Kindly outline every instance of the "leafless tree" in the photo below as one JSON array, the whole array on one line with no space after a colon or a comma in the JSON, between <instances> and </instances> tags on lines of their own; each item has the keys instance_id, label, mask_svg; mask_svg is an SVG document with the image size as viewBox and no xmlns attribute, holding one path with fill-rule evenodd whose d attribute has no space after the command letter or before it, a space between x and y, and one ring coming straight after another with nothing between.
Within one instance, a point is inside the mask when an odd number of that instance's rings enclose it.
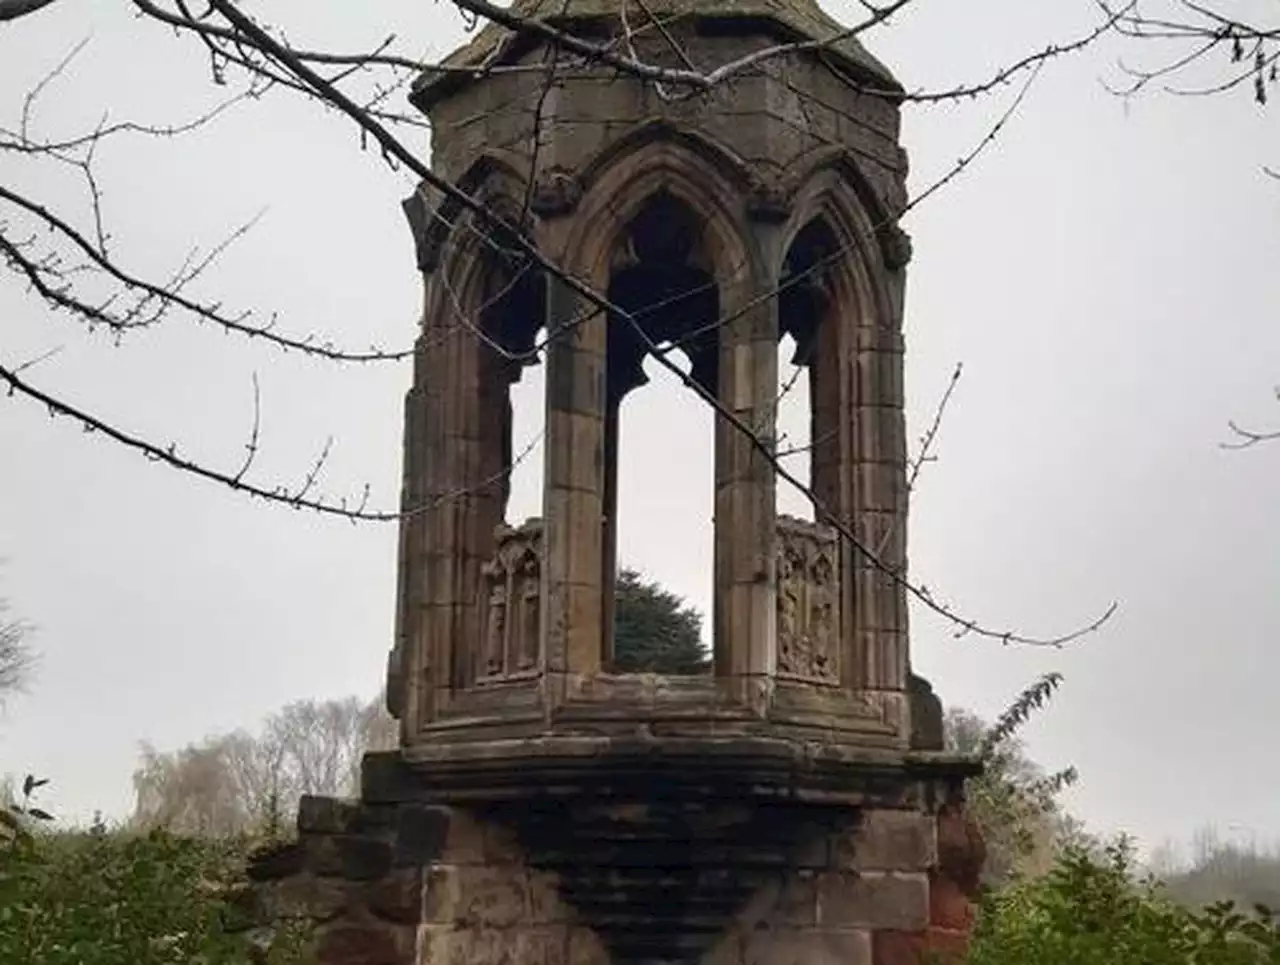
<instances>
[{"instance_id":1,"label":"leafless tree","mask_svg":"<svg viewBox=\"0 0 1280 965\"><path fill-rule=\"evenodd\" d=\"M10 608L6 601L0 597L0 706L8 695L21 691L29 681L35 665L35 654L30 645L31 626L24 621L9 617Z\"/></svg>"},{"instance_id":2,"label":"leafless tree","mask_svg":"<svg viewBox=\"0 0 1280 965\"><path fill-rule=\"evenodd\" d=\"M1187 98L1202 98L1244 92L1262 108L1266 108L1280 78L1280 9L1275 3L1234 0L1147 0L1113 11L1117 32L1130 40L1132 53L1118 64L1121 77L1110 89L1127 99L1152 92ZM1261 428L1230 421L1228 439L1221 444L1224 449L1244 449L1280 438L1280 428ZM1280 170L1264 164L1262 171L1267 177L1280 181Z\"/></svg>"},{"instance_id":3,"label":"leafless tree","mask_svg":"<svg viewBox=\"0 0 1280 965\"><path fill-rule=\"evenodd\" d=\"M289 822L289 813L303 793L350 797L358 793L360 761L365 751L394 748L397 735L395 723L385 712L382 697L367 703L350 696L341 700L293 702L267 718L257 735L241 729L166 753L144 743L139 764L134 774L135 806L132 821L139 827L161 826L184 833L220 836L256 831Z\"/></svg>"},{"instance_id":4,"label":"leafless tree","mask_svg":"<svg viewBox=\"0 0 1280 965\"><path fill-rule=\"evenodd\" d=\"M1223 448L1236 449L1245 449L1261 443L1280 440L1280 428L1262 429L1251 427L1245 427L1233 420L1228 423L1232 436L1228 441L1222 443ZM1276 399L1280 403L1280 386L1274 390Z\"/></svg>"},{"instance_id":5,"label":"leafless tree","mask_svg":"<svg viewBox=\"0 0 1280 965\"><path fill-rule=\"evenodd\" d=\"M1266 104L1277 80L1277 60L1280 56L1280 12L1270 3L1246 3L1239 0L1143 0L1114 11L1117 32L1133 41L1133 54L1119 65L1125 79L1112 89L1129 97L1153 88L1179 96L1202 97L1245 88L1260 105Z\"/></svg>"},{"instance_id":6,"label":"leafless tree","mask_svg":"<svg viewBox=\"0 0 1280 965\"><path fill-rule=\"evenodd\" d=\"M1115 608L1065 634L1034 636L987 625L963 614L886 563L784 466L768 433L746 424L680 369L629 314L546 258L521 228L430 169L402 135L426 122L396 105L396 94L421 70L464 70L398 52L394 36L373 49L351 53L301 48L284 39L291 31L264 23L234 0L211 0L198 12L184 0L120 0L150 24L185 36L208 58L214 82L232 92L216 110L168 125L106 122L76 138L40 136L33 121L40 98L64 74L76 51L25 96L17 127L0 129L0 152L30 163L59 165L76 173L84 183L88 209L77 218L8 185L0 184L0 252L4 262L48 308L117 338L173 320L189 321L332 364L372 364L406 358L410 348L345 347L319 334L289 335L278 319L191 295L192 284L248 226L201 254L192 253L166 277L151 278L134 271L104 225L94 158L103 143L125 135L173 137L207 124L220 113L279 90L319 102L347 123L394 168L408 171L484 225L482 241L545 272L573 291L592 312L609 311L631 327L650 356L682 381L774 465L779 475L814 503L815 518L831 524L871 562L923 606L949 622L957 633L1012 643L1057 646L1100 627ZM534 37L551 52L545 64L505 65L495 61L464 69L471 78L515 71L533 72L548 87L566 73L602 66L649 85L666 100L694 97L752 70L776 69L784 57L801 50L816 51L888 24L916 0L863 0L861 20L825 41L783 43L759 49L713 69L698 69L672 38L662 17L632 16L621 0L618 34L608 39L589 39L567 32L525 0L503 8L484 0L451 0L464 15ZM190 456L176 443L148 439L38 385L27 373L41 359L0 359L0 386L91 432L156 462L266 501L351 519L393 520L429 509L427 505L382 509L373 504L368 486L345 497L322 492L327 445L296 485L274 483L258 477L260 401L255 380L254 416L242 457L219 467ZM912 104L963 100L1001 92L1012 83L1021 83L1006 111L968 155L896 213L900 216L958 177L1000 135L1045 64L1090 45L1134 11L1132 3L1113 10L1100 6L1096 26L1077 38L1056 38L989 76L935 90L885 91L864 83L864 91ZM633 38L642 30L659 31L675 49L677 66L644 58ZM57 0L0 0L0 23L34 17ZM311 763L323 772L335 763L319 758ZM534 353L565 332L550 332ZM786 284L802 282L802 272Z\"/></svg>"}]
</instances>

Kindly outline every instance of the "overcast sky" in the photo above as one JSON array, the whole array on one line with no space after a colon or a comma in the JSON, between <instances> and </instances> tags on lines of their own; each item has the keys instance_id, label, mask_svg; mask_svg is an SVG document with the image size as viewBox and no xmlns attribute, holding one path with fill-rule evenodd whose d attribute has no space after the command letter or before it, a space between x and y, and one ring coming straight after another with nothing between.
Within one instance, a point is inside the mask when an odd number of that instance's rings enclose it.
<instances>
[{"instance_id":1,"label":"overcast sky","mask_svg":"<svg viewBox=\"0 0 1280 965\"><path fill-rule=\"evenodd\" d=\"M908 216L915 247L906 306L908 410L912 439L922 432L956 362L966 369L912 506L912 574L968 616L1030 634L1055 635L1092 619L1114 599L1121 607L1101 633L1061 651L1009 648L952 634L927 612L914 614L913 660L946 700L991 716L1041 672L1064 673L1062 694L1027 732L1033 754L1048 767L1076 764L1083 778L1070 804L1096 830L1129 829L1150 844L1211 823L1228 833L1280 839L1280 759L1272 750L1280 714L1273 680L1280 671L1280 445L1225 452L1226 421L1280 424L1271 389L1280 379L1280 188L1260 167L1280 163L1280 127L1243 92L1211 100L1154 96L1126 104L1104 90L1117 58L1153 56L1114 41L1048 66L999 140L964 175ZM395 526L350 524L274 508L153 464L15 397L0 403L0 594L38 627L43 663L34 687L0 719L0 770L52 777L46 803L63 815L125 814L139 741L169 748L256 721L290 699L375 693L392 637ZM399 203L413 184L362 147L340 118L278 92L189 137L163 142L124 138L102 150L99 173L117 255L138 272L172 272L192 245L208 246L265 208L263 219L198 286L201 295L281 315L280 327L357 346L405 347L418 321L420 285ZM261 481L300 480L329 435L335 440L324 487L395 504L406 365L343 367L272 352L178 318L119 345L48 312L11 274L0 274L0 353L7 364L63 347L29 379L134 431L226 468L238 465L251 421L254 372L263 390ZM92 37L76 67L48 92L36 121L47 135L78 133L100 117L174 123L218 99L197 44L133 18L124 0L61 0L40 14L0 28L0 113L14 125L25 90L82 38ZM699 403L658 374L624 409L621 556L706 609L710 582L711 418ZM913 88L976 81L1031 50L1084 33L1096 17L1091 1L922 0L868 43ZM398 32L410 52L447 53L464 34L448 3L276 3L268 11L297 41L355 52ZM1016 91L1008 88L988 100L906 110L913 192L926 188L979 140ZM84 221L83 196L75 179L2 156L2 177ZM536 371L522 386L515 446L538 431ZM532 464L518 472L512 516L538 511ZM842 1L827 8L848 21L857 5Z\"/></svg>"}]
</instances>

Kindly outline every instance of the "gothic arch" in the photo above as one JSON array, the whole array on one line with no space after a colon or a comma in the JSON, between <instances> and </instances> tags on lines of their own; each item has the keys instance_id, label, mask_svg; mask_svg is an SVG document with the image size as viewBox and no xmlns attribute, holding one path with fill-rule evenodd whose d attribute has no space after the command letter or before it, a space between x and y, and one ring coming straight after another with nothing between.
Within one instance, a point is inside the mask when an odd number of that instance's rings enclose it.
<instances>
[{"instance_id":1,"label":"gothic arch","mask_svg":"<svg viewBox=\"0 0 1280 965\"><path fill-rule=\"evenodd\" d=\"M700 131L680 126L668 120L656 119L640 123L613 140L600 150L584 165L580 174L580 183L588 189L601 174L619 160L654 143L663 142L681 147L717 169L744 192L750 190L754 182L748 166L736 153L713 138Z\"/></svg>"},{"instance_id":2,"label":"gothic arch","mask_svg":"<svg viewBox=\"0 0 1280 965\"><path fill-rule=\"evenodd\" d=\"M718 283L727 284L735 277L759 278L762 259L745 219L746 178L738 161L700 136L666 125L648 124L613 143L592 161L583 175L584 193L570 220L581 229L565 248L563 266L592 284L607 282L608 264L629 224L653 196L665 191L689 208L701 222L706 253Z\"/></svg>"},{"instance_id":3,"label":"gothic arch","mask_svg":"<svg viewBox=\"0 0 1280 965\"><path fill-rule=\"evenodd\" d=\"M890 271L896 271L905 265L910 253L902 251L902 233L896 222L906 204L905 191L896 180L888 191L878 188L867 175L862 164L853 152L846 147L824 146L810 152L798 159L779 185L779 193L790 202L793 213L791 220L797 230L826 208L826 213L862 238L874 238L879 248L878 254ZM905 178L905 166L900 176Z\"/></svg>"},{"instance_id":4,"label":"gothic arch","mask_svg":"<svg viewBox=\"0 0 1280 965\"><path fill-rule=\"evenodd\" d=\"M514 226L520 221L522 207L511 200L523 197L527 190L527 180L521 175L519 160L508 152L498 149L492 149L478 156L457 181L458 190L480 202ZM453 196L444 196L431 208L423 188L404 203L411 221L419 222L415 227L420 269L430 272L440 266L448 240L460 224L480 217Z\"/></svg>"},{"instance_id":5,"label":"gothic arch","mask_svg":"<svg viewBox=\"0 0 1280 965\"><path fill-rule=\"evenodd\" d=\"M845 311L857 312L865 324L887 324L895 317L892 298L884 283L883 273L876 270L876 263L882 256L877 229L883 206L867 207L865 195L849 179L847 166L824 165L811 171L794 187L792 212L783 231L784 242L779 248L779 262L775 267L775 277L780 277L785 259L795 241L806 228L815 222L821 222L828 227L845 257L833 259L829 276L833 286L833 295Z\"/></svg>"}]
</instances>

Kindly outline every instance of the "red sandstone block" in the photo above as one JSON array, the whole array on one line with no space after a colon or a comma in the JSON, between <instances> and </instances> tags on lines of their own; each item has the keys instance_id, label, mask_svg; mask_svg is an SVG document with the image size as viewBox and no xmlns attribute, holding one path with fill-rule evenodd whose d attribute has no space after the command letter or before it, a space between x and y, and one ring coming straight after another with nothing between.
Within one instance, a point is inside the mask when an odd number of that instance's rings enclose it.
<instances>
[{"instance_id":1,"label":"red sandstone block","mask_svg":"<svg viewBox=\"0 0 1280 965\"><path fill-rule=\"evenodd\" d=\"M920 932L885 930L875 932L872 940L873 956L873 965L963 965L968 946L968 939L966 934L932 929Z\"/></svg>"},{"instance_id":2,"label":"red sandstone block","mask_svg":"<svg viewBox=\"0 0 1280 965\"><path fill-rule=\"evenodd\" d=\"M972 928L975 913L973 904L956 882L945 876L933 874L930 883L930 924L933 928L966 932Z\"/></svg>"},{"instance_id":3,"label":"red sandstone block","mask_svg":"<svg viewBox=\"0 0 1280 965\"><path fill-rule=\"evenodd\" d=\"M976 824L960 807L947 807L940 812L937 819L938 862L940 871L953 880L967 893L976 893L986 855L985 845Z\"/></svg>"}]
</instances>

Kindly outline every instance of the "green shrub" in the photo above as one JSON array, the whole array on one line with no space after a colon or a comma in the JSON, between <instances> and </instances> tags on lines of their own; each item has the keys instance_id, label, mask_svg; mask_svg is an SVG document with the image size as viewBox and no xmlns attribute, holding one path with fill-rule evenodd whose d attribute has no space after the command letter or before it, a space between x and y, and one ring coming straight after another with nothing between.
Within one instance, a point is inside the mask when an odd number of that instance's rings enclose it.
<instances>
[{"instance_id":1,"label":"green shrub","mask_svg":"<svg viewBox=\"0 0 1280 965\"><path fill-rule=\"evenodd\" d=\"M226 897L243 884L246 859L256 842L246 837L231 839L181 837L159 829L144 834L108 829L99 822L87 831L49 831L50 816L31 804L31 792L42 783L27 778L22 803L0 804L6 816L0 843L0 961L7 965L248 965L288 965L299 960L308 936L286 925L260 955L251 955L250 939L227 928L233 918Z\"/></svg>"},{"instance_id":2,"label":"green shrub","mask_svg":"<svg viewBox=\"0 0 1280 965\"><path fill-rule=\"evenodd\" d=\"M1170 900L1153 879L1135 880L1131 845L1123 840L1108 847L1100 857L1077 847L1068 848L1048 875L989 892L982 903L968 965L1257 965L1280 962L1280 930L1267 910L1243 915L1227 902L1196 911Z\"/></svg>"}]
</instances>

